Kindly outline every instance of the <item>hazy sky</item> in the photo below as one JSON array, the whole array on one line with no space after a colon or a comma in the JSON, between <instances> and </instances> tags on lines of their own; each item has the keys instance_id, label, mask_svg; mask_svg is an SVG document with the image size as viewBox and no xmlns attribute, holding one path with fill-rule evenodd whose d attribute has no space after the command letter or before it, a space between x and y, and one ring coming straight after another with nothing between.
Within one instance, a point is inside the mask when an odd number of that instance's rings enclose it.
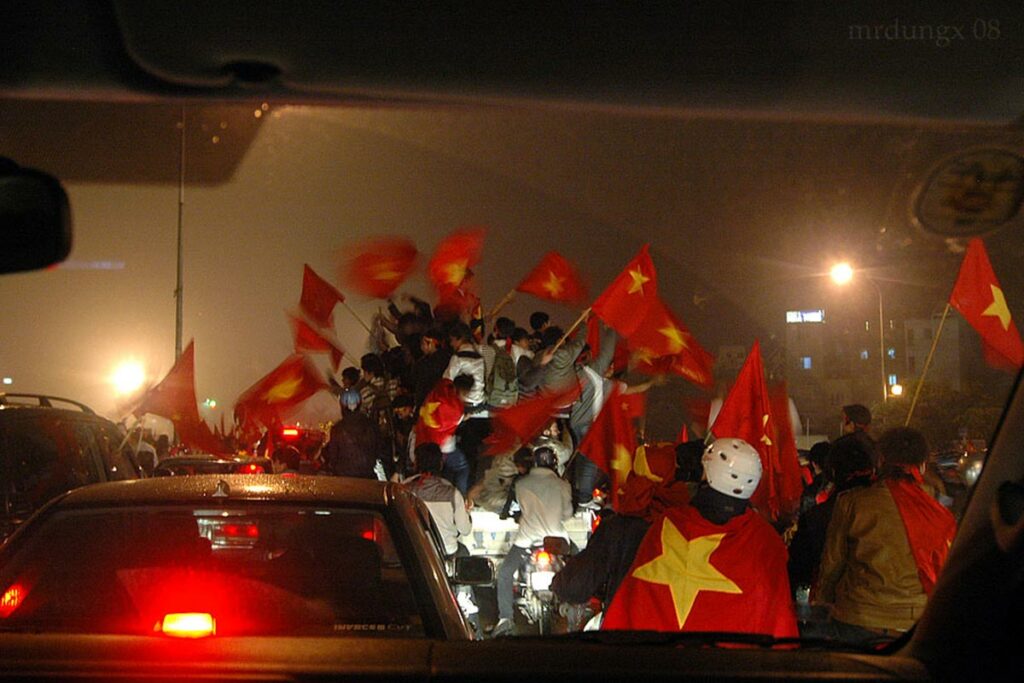
<instances>
[{"instance_id":1,"label":"hazy sky","mask_svg":"<svg viewBox=\"0 0 1024 683\"><path fill-rule=\"evenodd\" d=\"M712 353L722 344L773 343L787 307L832 307L834 295L817 276L833 257L851 257L888 281L890 305L921 316L943 302L952 284L959 258L939 239L925 235L909 223L909 196L931 166L949 152L985 142L1021 146L1021 133L982 129L746 120L489 108L263 108L252 106L189 108L186 113L188 183L185 192L185 340L196 339L197 395L215 398L228 415L235 396L291 353L291 338L283 312L298 304L303 262L333 280L338 251L379 233L408 235L426 257L441 237L462 224L489 225L480 276L485 306L498 300L547 250L556 249L579 262L597 294L644 242L651 242L662 293ZM50 393L82 400L113 415L117 404L108 378L121 359L138 358L155 379L173 363L175 248L178 202L178 107L0 103L0 153L65 178L75 218L75 246L66 268L0 279L0 374L16 380L7 390ZM1024 247L1017 235L1004 231L988 241L1014 311L1024 302L1020 265ZM341 306L335 312L339 340L354 357L363 352L366 334ZM542 307L565 325L579 312L521 296L509 310L523 325L529 312ZM680 404L674 399L654 407L654 418L668 436L682 420ZM332 418L337 404L323 396L310 405L310 418ZM368 321L379 303L351 295L348 302ZM874 294L861 290L846 305L870 313ZM422 296L429 293L420 274L406 288Z\"/></svg>"}]
</instances>

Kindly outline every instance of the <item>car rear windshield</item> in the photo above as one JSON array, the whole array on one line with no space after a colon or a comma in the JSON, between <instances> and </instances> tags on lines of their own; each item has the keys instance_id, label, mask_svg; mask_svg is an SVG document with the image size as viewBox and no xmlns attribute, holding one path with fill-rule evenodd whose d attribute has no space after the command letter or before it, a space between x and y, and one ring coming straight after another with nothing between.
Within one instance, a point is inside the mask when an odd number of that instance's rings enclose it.
<instances>
[{"instance_id":1,"label":"car rear windshield","mask_svg":"<svg viewBox=\"0 0 1024 683\"><path fill-rule=\"evenodd\" d=\"M57 512L0 560L0 629L52 632L141 634L162 632L167 615L200 613L212 617L217 635L337 635L424 636L422 622L405 569L394 547L384 519L378 512L356 510L260 506L233 508L183 508L111 509Z\"/></svg>"}]
</instances>

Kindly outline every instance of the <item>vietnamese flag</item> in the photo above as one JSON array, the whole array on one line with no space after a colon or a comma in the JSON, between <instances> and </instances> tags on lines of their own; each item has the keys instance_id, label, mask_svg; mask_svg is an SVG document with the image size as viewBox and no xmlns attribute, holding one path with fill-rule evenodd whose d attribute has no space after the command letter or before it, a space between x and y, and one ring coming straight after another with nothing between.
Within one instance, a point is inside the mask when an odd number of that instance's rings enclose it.
<instances>
[{"instance_id":1,"label":"vietnamese flag","mask_svg":"<svg viewBox=\"0 0 1024 683\"><path fill-rule=\"evenodd\" d=\"M487 455L495 455L510 452L521 445L527 444L540 434L550 421L558 409L572 403L579 395L579 386L574 384L569 390L555 393L543 393L492 413L492 433L485 439Z\"/></svg>"},{"instance_id":2,"label":"vietnamese flag","mask_svg":"<svg viewBox=\"0 0 1024 683\"><path fill-rule=\"evenodd\" d=\"M624 484L628 475L632 469L634 454L637 448L637 440L634 420L644 415L646 393L626 394L616 386L577 449L608 474L612 481L612 501L614 505L617 500L619 490Z\"/></svg>"},{"instance_id":3,"label":"vietnamese flag","mask_svg":"<svg viewBox=\"0 0 1024 683\"><path fill-rule=\"evenodd\" d=\"M479 261L482 250L485 232L483 228L467 228L457 230L443 240L437 247L427 266L427 273L430 280L438 290L443 293L448 290L460 288L470 271Z\"/></svg>"},{"instance_id":4,"label":"vietnamese flag","mask_svg":"<svg viewBox=\"0 0 1024 683\"><path fill-rule=\"evenodd\" d=\"M289 315L289 320L293 330L294 348L296 353L314 352L312 353L322 352L330 354L332 369L337 372L344 354L339 344L333 340L333 335L326 332L317 330L303 319L293 315Z\"/></svg>"},{"instance_id":5,"label":"vietnamese flag","mask_svg":"<svg viewBox=\"0 0 1024 683\"><path fill-rule=\"evenodd\" d=\"M776 431L766 385L759 341L755 342L732 388L726 397L711 429L715 438L725 438L730 437L743 439L757 450L761 458L763 472L769 473L777 471L778 453ZM775 476L763 476L750 501L753 505L773 520L777 519L782 508L782 503Z\"/></svg>"},{"instance_id":6,"label":"vietnamese flag","mask_svg":"<svg viewBox=\"0 0 1024 683\"><path fill-rule=\"evenodd\" d=\"M789 410L789 401L786 384L783 382L769 389L769 400L774 421L778 449L773 471L763 470L762 478L767 473L773 478L778 500L778 509L782 516L794 514L798 511L803 488L802 474L797 447Z\"/></svg>"},{"instance_id":7,"label":"vietnamese flag","mask_svg":"<svg viewBox=\"0 0 1024 683\"><path fill-rule=\"evenodd\" d=\"M955 284L949 302L982 337L988 361L994 366L1017 370L1024 364L1024 345L1014 322L1003 292L996 278L982 240L975 238L970 241Z\"/></svg>"},{"instance_id":8,"label":"vietnamese flag","mask_svg":"<svg viewBox=\"0 0 1024 683\"><path fill-rule=\"evenodd\" d=\"M414 244L408 239L397 237L382 237L362 244L344 266L342 279L350 289L372 298L388 298L405 281L415 268L418 252Z\"/></svg>"},{"instance_id":9,"label":"vietnamese flag","mask_svg":"<svg viewBox=\"0 0 1024 683\"><path fill-rule=\"evenodd\" d=\"M304 270L302 292L300 300L300 307L310 319L322 327L333 328L333 309L339 303L344 301L344 296L330 284L319 276L306 263Z\"/></svg>"},{"instance_id":10,"label":"vietnamese flag","mask_svg":"<svg viewBox=\"0 0 1024 683\"><path fill-rule=\"evenodd\" d=\"M787 550L781 538L764 518L749 509L720 526L707 520L692 506L668 508L663 517L653 523L640 545L633 563L606 612L602 630L643 630L764 634L777 638L796 638L798 633L787 571Z\"/></svg>"},{"instance_id":11,"label":"vietnamese flag","mask_svg":"<svg viewBox=\"0 0 1024 683\"><path fill-rule=\"evenodd\" d=\"M235 413L242 416L245 422L258 422L268 426L281 419L286 412L328 386L323 378L306 360L302 355L295 354L291 356L245 391L236 400Z\"/></svg>"},{"instance_id":12,"label":"vietnamese flag","mask_svg":"<svg viewBox=\"0 0 1024 683\"><path fill-rule=\"evenodd\" d=\"M441 379L426 397L420 408L415 428L416 444L435 443L441 446L454 436L456 430L462 419L464 412L464 406L451 379Z\"/></svg>"},{"instance_id":13,"label":"vietnamese flag","mask_svg":"<svg viewBox=\"0 0 1024 683\"><path fill-rule=\"evenodd\" d=\"M887 485L901 517L922 586L925 593L930 596L947 556L956 531L956 523L952 514L926 492L917 483L900 478L886 480Z\"/></svg>"},{"instance_id":14,"label":"vietnamese flag","mask_svg":"<svg viewBox=\"0 0 1024 683\"><path fill-rule=\"evenodd\" d=\"M587 299L587 288L576 266L556 251L551 251L544 256L541 261L516 287L516 291L527 293L542 299L558 303L581 304Z\"/></svg>"},{"instance_id":15,"label":"vietnamese flag","mask_svg":"<svg viewBox=\"0 0 1024 683\"><path fill-rule=\"evenodd\" d=\"M138 416L148 413L164 417L172 421L179 438L185 445L204 452L216 454L223 452L223 448L198 413L194 384L194 340L189 344L161 382L147 391L133 413Z\"/></svg>"},{"instance_id":16,"label":"vietnamese flag","mask_svg":"<svg viewBox=\"0 0 1024 683\"><path fill-rule=\"evenodd\" d=\"M657 295L656 273L649 252L648 245L644 245L638 254L592 304L592 311L606 324L613 328L624 337L630 337L640 324Z\"/></svg>"},{"instance_id":17,"label":"vietnamese flag","mask_svg":"<svg viewBox=\"0 0 1024 683\"><path fill-rule=\"evenodd\" d=\"M714 382L712 371L714 357L700 346L684 324L664 303L660 298L655 296L650 303L647 313L628 340L638 372L656 375L670 372L681 376L704 388L711 388Z\"/></svg>"}]
</instances>

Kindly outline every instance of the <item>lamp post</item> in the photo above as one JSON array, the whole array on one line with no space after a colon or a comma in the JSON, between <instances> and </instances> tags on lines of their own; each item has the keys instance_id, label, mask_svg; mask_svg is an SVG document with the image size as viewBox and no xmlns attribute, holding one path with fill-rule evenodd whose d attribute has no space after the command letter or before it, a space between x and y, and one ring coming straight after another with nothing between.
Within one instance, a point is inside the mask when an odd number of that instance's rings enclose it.
<instances>
[{"instance_id":1,"label":"lamp post","mask_svg":"<svg viewBox=\"0 0 1024 683\"><path fill-rule=\"evenodd\" d=\"M888 384L885 363L884 320L882 290L875 281L865 275L864 279L874 288L878 298L879 332L879 354L883 393L883 401L887 401L889 396ZM844 286L853 280L854 271L850 264L843 262L834 265L830 270L830 276L837 285Z\"/></svg>"}]
</instances>

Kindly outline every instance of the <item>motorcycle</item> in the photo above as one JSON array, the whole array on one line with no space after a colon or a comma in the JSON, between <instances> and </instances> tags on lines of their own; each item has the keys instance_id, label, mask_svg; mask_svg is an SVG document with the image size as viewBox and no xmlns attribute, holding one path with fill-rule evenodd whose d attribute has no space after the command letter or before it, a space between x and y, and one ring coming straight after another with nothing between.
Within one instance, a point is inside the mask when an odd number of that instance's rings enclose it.
<instances>
[{"instance_id":1,"label":"motorcycle","mask_svg":"<svg viewBox=\"0 0 1024 683\"><path fill-rule=\"evenodd\" d=\"M550 536L545 538L542 546L532 548L524 569L518 573L516 588L517 595L516 604L529 623L537 625L539 635L548 635L552 633L554 617L558 610L557 601L551 587L555 574L563 568L570 549L568 541L560 537Z\"/></svg>"}]
</instances>

